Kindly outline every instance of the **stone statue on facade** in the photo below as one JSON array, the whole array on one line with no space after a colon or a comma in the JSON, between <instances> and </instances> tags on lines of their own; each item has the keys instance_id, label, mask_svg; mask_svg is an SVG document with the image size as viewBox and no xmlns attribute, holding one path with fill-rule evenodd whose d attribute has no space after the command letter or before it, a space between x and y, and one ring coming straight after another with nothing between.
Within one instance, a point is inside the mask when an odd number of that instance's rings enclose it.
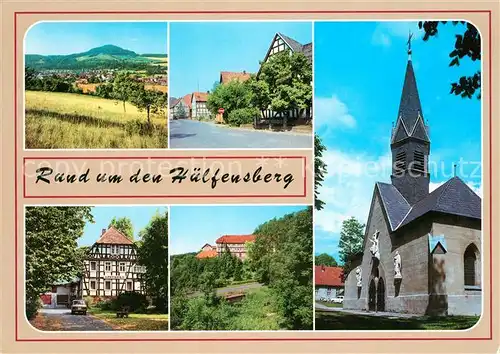
<instances>
[{"instance_id":1,"label":"stone statue on facade","mask_svg":"<svg viewBox=\"0 0 500 354\"><path fill-rule=\"evenodd\" d=\"M356 271L357 287L362 287L362 271L361 267L357 267Z\"/></svg>"},{"instance_id":2,"label":"stone statue on facade","mask_svg":"<svg viewBox=\"0 0 500 354\"><path fill-rule=\"evenodd\" d=\"M371 239L372 245L370 248L370 252L372 253L372 256L378 259L380 259L379 244L379 231L377 230L373 235Z\"/></svg>"},{"instance_id":3,"label":"stone statue on facade","mask_svg":"<svg viewBox=\"0 0 500 354\"><path fill-rule=\"evenodd\" d=\"M400 279L402 278L401 269L401 256L397 250L396 251L393 259L394 265L394 278L396 279Z\"/></svg>"}]
</instances>

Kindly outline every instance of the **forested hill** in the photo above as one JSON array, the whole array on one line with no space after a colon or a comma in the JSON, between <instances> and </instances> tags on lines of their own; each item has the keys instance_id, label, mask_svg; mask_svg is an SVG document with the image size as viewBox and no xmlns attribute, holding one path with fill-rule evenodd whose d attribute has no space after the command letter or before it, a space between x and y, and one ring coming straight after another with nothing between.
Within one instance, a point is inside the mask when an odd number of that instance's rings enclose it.
<instances>
[{"instance_id":1,"label":"forested hill","mask_svg":"<svg viewBox=\"0 0 500 354\"><path fill-rule=\"evenodd\" d=\"M142 69L150 65L154 65L156 62L154 58L165 58L166 54L154 54L140 55L132 51L113 45L104 45L104 46L93 48L85 52L66 55L51 55L25 54L25 66L40 70L61 69L73 70L84 69Z\"/></svg>"}]
</instances>

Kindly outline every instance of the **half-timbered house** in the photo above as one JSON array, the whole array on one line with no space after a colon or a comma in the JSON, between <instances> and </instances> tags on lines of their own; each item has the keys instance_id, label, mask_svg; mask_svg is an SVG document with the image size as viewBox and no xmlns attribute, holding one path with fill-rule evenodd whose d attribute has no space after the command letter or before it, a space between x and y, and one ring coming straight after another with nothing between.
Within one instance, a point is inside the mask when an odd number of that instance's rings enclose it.
<instances>
[{"instance_id":1,"label":"half-timbered house","mask_svg":"<svg viewBox=\"0 0 500 354\"><path fill-rule=\"evenodd\" d=\"M287 51L290 53L303 53L309 63L312 63L312 43L302 44L295 40L279 32L274 36L270 46L262 62L265 63L273 56L281 52ZM294 109L287 113L281 113L268 109L262 112L262 118L266 120L283 120L285 117L292 122L299 120L306 122L310 120L312 116L312 108L311 106L304 109ZM259 77L262 66L256 76Z\"/></svg>"},{"instance_id":2,"label":"half-timbered house","mask_svg":"<svg viewBox=\"0 0 500 354\"><path fill-rule=\"evenodd\" d=\"M122 233L113 227L107 229L103 229L100 237L92 246L84 262L84 273L82 281L83 296L104 297L114 297L125 291L132 291L144 293L144 285L142 280L142 276L145 271L145 267L137 264L137 249L133 242Z\"/></svg>"}]
</instances>

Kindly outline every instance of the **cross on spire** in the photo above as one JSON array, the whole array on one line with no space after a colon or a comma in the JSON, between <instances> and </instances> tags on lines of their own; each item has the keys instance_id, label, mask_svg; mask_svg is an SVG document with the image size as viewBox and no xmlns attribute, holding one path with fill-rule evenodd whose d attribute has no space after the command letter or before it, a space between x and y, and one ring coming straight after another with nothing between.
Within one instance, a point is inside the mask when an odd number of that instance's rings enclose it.
<instances>
[{"instance_id":1,"label":"cross on spire","mask_svg":"<svg viewBox=\"0 0 500 354\"><path fill-rule=\"evenodd\" d=\"M411 42L413 35L413 34L410 29L409 32L409 34L407 43L408 49L407 51L409 56L409 60L411 60L411 56L412 52L411 47Z\"/></svg>"}]
</instances>

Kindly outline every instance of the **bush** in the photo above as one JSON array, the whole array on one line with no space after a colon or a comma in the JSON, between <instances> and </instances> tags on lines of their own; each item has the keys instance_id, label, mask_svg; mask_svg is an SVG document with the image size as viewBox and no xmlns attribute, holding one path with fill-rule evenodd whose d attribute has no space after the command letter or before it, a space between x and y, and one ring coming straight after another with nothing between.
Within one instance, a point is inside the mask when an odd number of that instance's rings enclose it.
<instances>
[{"instance_id":1,"label":"bush","mask_svg":"<svg viewBox=\"0 0 500 354\"><path fill-rule=\"evenodd\" d=\"M94 298L90 296L86 296L82 299L85 301L87 307L90 308L94 306L95 305L94 302Z\"/></svg>"},{"instance_id":2,"label":"bush","mask_svg":"<svg viewBox=\"0 0 500 354\"><path fill-rule=\"evenodd\" d=\"M240 108L242 109L237 109L230 112L227 119L227 123L231 125L239 126L243 124L252 124L254 120L254 118L258 116L260 111L256 108Z\"/></svg>"},{"instance_id":3,"label":"bush","mask_svg":"<svg viewBox=\"0 0 500 354\"><path fill-rule=\"evenodd\" d=\"M28 319L32 319L36 314L38 310L42 307L42 303L39 297L34 298L36 299L27 299L26 302L26 316Z\"/></svg>"},{"instance_id":4,"label":"bush","mask_svg":"<svg viewBox=\"0 0 500 354\"><path fill-rule=\"evenodd\" d=\"M131 312L145 312L149 304L146 296L140 293L136 292L124 292L119 295L114 301L114 306L115 304L117 310L125 306L128 306Z\"/></svg>"},{"instance_id":5,"label":"bush","mask_svg":"<svg viewBox=\"0 0 500 354\"><path fill-rule=\"evenodd\" d=\"M112 311L116 310L116 306L115 301L114 299L109 299L107 300L99 301L95 306L100 309L104 311Z\"/></svg>"}]
</instances>

